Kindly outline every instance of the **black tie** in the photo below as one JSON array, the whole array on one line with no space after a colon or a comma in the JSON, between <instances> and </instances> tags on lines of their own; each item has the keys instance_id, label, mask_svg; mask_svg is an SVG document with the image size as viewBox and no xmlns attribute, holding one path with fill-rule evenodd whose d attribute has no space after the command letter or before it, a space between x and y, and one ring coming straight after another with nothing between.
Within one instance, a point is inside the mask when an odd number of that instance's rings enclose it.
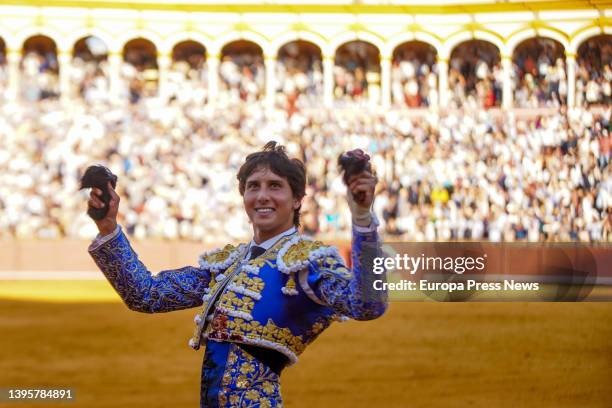
<instances>
[{"instance_id":1,"label":"black tie","mask_svg":"<svg viewBox=\"0 0 612 408\"><path fill-rule=\"evenodd\" d=\"M266 251L265 248L257 246L252 246L250 250L250 256L249 260L256 258L261 255Z\"/></svg>"}]
</instances>

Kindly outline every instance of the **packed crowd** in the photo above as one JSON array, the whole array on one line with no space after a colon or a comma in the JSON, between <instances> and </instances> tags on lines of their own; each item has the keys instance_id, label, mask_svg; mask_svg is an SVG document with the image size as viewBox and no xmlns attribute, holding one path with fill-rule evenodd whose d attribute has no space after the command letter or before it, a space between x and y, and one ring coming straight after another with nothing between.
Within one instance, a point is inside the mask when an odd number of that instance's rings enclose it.
<instances>
[{"instance_id":1,"label":"packed crowd","mask_svg":"<svg viewBox=\"0 0 612 408\"><path fill-rule=\"evenodd\" d=\"M527 240L584 241L612 240L612 200L610 106L602 113L580 110L533 119L492 117L485 111L413 118L396 109L380 115L362 110L301 110L288 116L285 110L266 110L261 103L237 103L234 109L213 110L189 100L174 99L162 104L158 98L144 98L137 104L114 105L102 101L94 105L78 99L68 105L56 99L45 99L35 103L5 101L0 106L0 237L56 238L65 236L90 238L96 234L95 226L85 213L87 191L79 191L78 179L86 167L94 162L108 165L119 178L118 191L122 198L120 221L130 235L140 238L155 237L213 242L246 239L250 232L234 177L245 156L272 138L287 145L290 154L306 160L310 183L301 213L304 231L327 238L348 237L350 218L336 164L338 153L358 146L370 152L381 183L374 208L386 237L407 240L440 240L467 239L501 241Z\"/></svg>"},{"instance_id":2,"label":"packed crowd","mask_svg":"<svg viewBox=\"0 0 612 408\"><path fill-rule=\"evenodd\" d=\"M483 41L474 40L459 45L453 52L450 59L448 79L451 98L449 104L450 108L485 109L500 106L502 98L503 78L500 62L499 52L495 46Z\"/></svg>"},{"instance_id":3,"label":"packed crowd","mask_svg":"<svg viewBox=\"0 0 612 408\"><path fill-rule=\"evenodd\" d=\"M392 80L391 89L393 104L396 106L406 106L412 108L431 106L437 99L438 90L436 66L436 56L435 49L422 43L414 44L410 47L401 47L396 50L393 60L391 76Z\"/></svg>"},{"instance_id":4,"label":"packed crowd","mask_svg":"<svg viewBox=\"0 0 612 408\"><path fill-rule=\"evenodd\" d=\"M375 105L380 99L380 92L381 72L379 57L379 52L377 48L371 44L359 41L352 41L340 47L337 51L333 70L334 82L334 97L338 106L356 105L361 106Z\"/></svg>"},{"instance_id":5,"label":"packed crowd","mask_svg":"<svg viewBox=\"0 0 612 408\"><path fill-rule=\"evenodd\" d=\"M220 64L219 74L221 79L220 86L220 98L222 104L231 104L243 102L253 103L263 98L265 91L265 69L262 55L259 53L242 53L244 54L225 55Z\"/></svg>"},{"instance_id":6,"label":"packed crowd","mask_svg":"<svg viewBox=\"0 0 612 408\"><path fill-rule=\"evenodd\" d=\"M174 55L163 97L157 97L156 62L139 52L126 52L121 68L120 100L110 100L106 50L92 42L73 59L70 69L71 94L80 97L58 100L58 64L54 53L26 52L22 64L21 98L16 101L0 98L0 237L92 237L96 228L84 213L85 192L78 193L78 178L90 163L106 163L120 178L123 226L137 238L157 237L215 241L245 238L249 233L234 176L245 155L272 139L287 144L291 154L301 157L308 165L310 181L302 212L302 224L305 232L332 237L346 236L349 225L342 184L336 170L336 156L345 149L360 147L370 152L382 183L375 207L387 236L409 240L448 240L452 239L597 241L612 239L612 181L610 177L610 114L611 48L594 39L581 47L577 76L577 98L582 106L604 103L604 111L579 109L534 119L490 116L484 108L500 105L501 95L499 60L486 48L479 54L468 46L457 50L448 67L453 107L469 108L440 118L432 113L415 118L398 108L382 114L366 108L379 87L379 73L366 61L372 56L357 43L343 49L336 60L335 93L341 107L354 99L362 108L332 111L318 108L323 87L321 54L303 44L281 49L276 66L276 110L264 110L262 100L266 81L261 53L254 49L242 54L228 47L220 61L219 108L206 107L208 70L203 49L186 56ZM392 97L397 106L428 106L437 96L435 53L430 49L397 52L392 63ZM539 107L538 92L548 89L553 100L563 101L563 87L550 87L545 77L551 68L550 53L542 51L540 61L523 58L519 48L516 79L541 78L547 85L522 98L523 87L516 90L517 102ZM221 219L209 216L221 210L228 216ZM1 69L0 82L7 72Z\"/></svg>"},{"instance_id":7,"label":"packed crowd","mask_svg":"<svg viewBox=\"0 0 612 408\"><path fill-rule=\"evenodd\" d=\"M50 98L56 98L59 94L59 67L56 54L51 52L43 54L35 52L27 52L24 56L22 63L21 77L23 96L26 100L35 101Z\"/></svg>"},{"instance_id":8,"label":"packed crowd","mask_svg":"<svg viewBox=\"0 0 612 408\"><path fill-rule=\"evenodd\" d=\"M3 47L0 47L0 89L5 89L5 88L8 83L8 69L7 59ZM0 43L0 46L4 45Z\"/></svg>"},{"instance_id":9,"label":"packed crowd","mask_svg":"<svg viewBox=\"0 0 612 408\"><path fill-rule=\"evenodd\" d=\"M515 91L514 98L516 107L531 108L544 106L551 107L558 107L566 104L568 91L565 58L563 47L556 41L545 38L537 38L531 41L520 44L514 54L513 60L515 69Z\"/></svg>"},{"instance_id":10,"label":"packed crowd","mask_svg":"<svg viewBox=\"0 0 612 408\"><path fill-rule=\"evenodd\" d=\"M535 38L520 44L514 53L510 75L515 108L558 107L566 104L568 90L565 54L562 45L551 39ZM448 78L449 108L486 109L500 106L502 101L503 77L499 51L493 44L480 40L471 40L457 46L450 56ZM286 44L279 52L273 78L274 106L287 111L319 106L323 95L323 65L320 49L309 42L300 41ZM377 105L381 96L381 71L378 51L372 44L354 40L340 47L336 55L333 70L335 105L341 107L369 107ZM394 106L414 108L431 106L439 98L437 57L435 48L417 41L399 46L394 52L391 68L391 99ZM223 48L219 70L219 104L226 107L242 102L251 103L262 100L266 90L265 66L261 47L246 41L238 41ZM612 46L608 36L599 36L588 40L578 50L576 72L576 106L607 105L612 99ZM87 46L77 50L70 68L71 95L77 93L90 102L108 97L109 67L105 57L106 49L89 37ZM136 103L144 96L148 97L158 93L158 76L154 47L144 40L126 48L121 68L120 96ZM204 47L200 45L201 49L182 57L173 56L164 93L165 97L204 103L208 100L208 72ZM31 101L57 97L59 93L58 62L54 51L43 52L27 51L22 62L22 96ZM6 60L0 51L0 85L6 84ZM195 43L185 51L194 51ZM93 54L89 48L98 49Z\"/></svg>"},{"instance_id":11,"label":"packed crowd","mask_svg":"<svg viewBox=\"0 0 612 408\"><path fill-rule=\"evenodd\" d=\"M308 43L298 42L293 42L281 48L276 66L275 85L275 106L290 112L303 108L318 106L323 98L323 72L321 54L317 47Z\"/></svg>"},{"instance_id":12,"label":"packed crowd","mask_svg":"<svg viewBox=\"0 0 612 408\"><path fill-rule=\"evenodd\" d=\"M579 48L577 60L576 89L576 102L578 106L601 104L609 105L612 101L612 43L609 38L599 36L588 40Z\"/></svg>"}]
</instances>

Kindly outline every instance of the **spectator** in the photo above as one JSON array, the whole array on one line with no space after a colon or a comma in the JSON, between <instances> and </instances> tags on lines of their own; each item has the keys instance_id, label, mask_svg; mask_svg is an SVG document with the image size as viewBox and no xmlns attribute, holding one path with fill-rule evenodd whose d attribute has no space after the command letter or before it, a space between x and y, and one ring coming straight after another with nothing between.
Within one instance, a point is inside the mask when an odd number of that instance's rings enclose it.
<instances>
[{"instance_id":1,"label":"spectator","mask_svg":"<svg viewBox=\"0 0 612 408\"><path fill-rule=\"evenodd\" d=\"M201 240L240 239L248 234L233 176L242 156L270 138L285 142L292 154L305 158L309 171L311 196L305 203L305 226L310 232L333 237L349 228L348 215L341 202L344 190L335 165L338 153L357 146L369 150L385 190L374 206L388 234L407 240L432 239L546 240L603 240L611 202L610 165L610 108L602 114L581 111L532 119L506 118L500 121L484 116L450 114L446 117L412 118L399 112L364 115L354 111L331 112L315 109L294 113L288 121L283 111L266 112L261 105L239 104L235 110L206 110L189 99L177 99L160 106L140 103L127 109L104 103L89 105L78 99L68 111L58 101L0 105L0 233L4 237L90 237L94 235L78 196L78 179L86 165L96 162L107 164L119 177L124 225L130 234L139 238L154 237ZM205 216L220 206L229 209L223 220L212 220Z\"/></svg>"}]
</instances>

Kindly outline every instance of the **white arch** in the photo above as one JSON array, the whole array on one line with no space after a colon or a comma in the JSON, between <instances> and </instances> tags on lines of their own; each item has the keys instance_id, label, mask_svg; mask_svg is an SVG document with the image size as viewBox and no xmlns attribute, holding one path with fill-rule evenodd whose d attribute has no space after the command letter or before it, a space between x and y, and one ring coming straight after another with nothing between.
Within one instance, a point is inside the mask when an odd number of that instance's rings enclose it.
<instances>
[{"instance_id":1,"label":"white arch","mask_svg":"<svg viewBox=\"0 0 612 408\"><path fill-rule=\"evenodd\" d=\"M128 42L134 39L143 38L152 42L155 46L158 53L162 44L162 40L160 36L156 33L152 31L143 29L136 29L134 30L130 30L122 34L118 37L114 39L113 43L109 44L109 51L115 53L121 53Z\"/></svg>"},{"instance_id":2,"label":"white arch","mask_svg":"<svg viewBox=\"0 0 612 408\"><path fill-rule=\"evenodd\" d=\"M14 36L9 32L0 32L0 37L4 42L5 46L5 50L7 53L9 49L14 49L10 47L15 43L15 41Z\"/></svg>"},{"instance_id":3,"label":"white arch","mask_svg":"<svg viewBox=\"0 0 612 408\"><path fill-rule=\"evenodd\" d=\"M10 48L18 49L22 50L26 40L34 36L40 35L48 37L53 40L57 48L58 53L62 50L69 49L65 46L67 41L61 41L62 37L62 34L46 28L32 27L19 32L13 39L14 43Z\"/></svg>"},{"instance_id":4,"label":"white arch","mask_svg":"<svg viewBox=\"0 0 612 408\"><path fill-rule=\"evenodd\" d=\"M604 34L612 35L612 26L607 26L603 27L597 26L592 26L592 27L585 29L572 38L569 45L566 49L567 52L577 54L578 50L582 43L589 39L589 38Z\"/></svg>"},{"instance_id":5,"label":"white arch","mask_svg":"<svg viewBox=\"0 0 612 408\"><path fill-rule=\"evenodd\" d=\"M529 28L518 32L512 35L508 40L506 44L506 55L512 56L517 46L522 42L528 39L537 37L537 33L535 29Z\"/></svg>"},{"instance_id":6,"label":"white arch","mask_svg":"<svg viewBox=\"0 0 612 408\"><path fill-rule=\"evenodd\" d=\"M404 32L394 36L389 39L385 45L385 49L382 51L382 55L386 57L392 57L393 53L397 47L404 43L411 41L420 41L428 44L435 48L437 54L440 54L443 46L441 41L438 38L426 32L415 31L417 32Z\"/></svg>"},{"instance_id":7,"label":"white arch","mask_svg":"<svg viewBox=\"0 0 612 408\"><path fill-rule=\"evenodd\" d=\"M70 50L72 51L77 42L81 39L86 37L93 36L98 38L104 42L110 53L110 47L113 41L113 37L106 31L96 27L90 28L83 28L73 32L69 35L66 39L67 44L70 44Z\"/></svg>"},{"instance_id":8,"label":"white arch","mask_svg":"<svg viewBox=\"0 0 612 408\"><path fill-rule=\"evenodd\" d=\"M335 37L328 43L323 51L324 56L330 56L334 57L339 47L346 43L357 40L364 41L374 45L378 50L381 54L385 45L382 39L379 37L370 33L361 31L356 32L354 31L348 31L350 32L345 32Z\"/></svg>"},{"instance_id":9,"label":"white arch","mask_svg":"<svg viewBox=\"0 0 612 408\"><path fill-rule=\"evenodd\" d=\"M569 41L567 37L567 36L562 34L557 31L547 28L540 28L535 30L537 31L537 32L540 37L547 37L555 40L562 44L566 51L569 46Z\"/></svg>"},{"instance_id":10,"label":"white arch","mask_svg":"<svg viewBox=\"0 0 612 408\"><path fill-rule=\"evenodd\" d=\"M548 28L532 28L519 32L510 37L507 43L506 47L507 55L512 56L514 53L518 45L527 39L539 37L548 38L555 40L562 44L565 50L567 50L569 46L569 42L567 38L563 35L556 31Z\"/></svg>"},{"instance_id":11,"label":"white arch","mask_svg":"<svg viewBox=\"0 0 612 408\"><path fill-rule=\"evenodd\" d=\"M269 41L262 35L253 31L241 31L239 32L231 31L216 39L211 46L211 54L220 54L224 47L232 42L242 40L250 41L256 44L261 48L264 55L275 55L270 53L270 49L271 49Z\"/></svg>"},{"instance_id":12,"label":"white arch","mask_svg":"<svg viewBox=\"0 0 612 408\"><path fill-rule=\"evenodd\" d=\"M211 38L204 34L200 32L196 31L182 31L176 33L169 37L163 40L158 49L159 52L164 53L171 53L174 47L178 44L184 41L195 41L203 45L208 53L212 46L213 42Z\"/></svg>"},{"instance_id":13,"label":"white arch","mask_svg":"<svg viewBox=\"0 0 612 408\"><path fill-rule=\"evenodd\" d=\"M271 42L270 47L274 54L274 55L278 55L281 48L285 45L292 42L301 40L310 42L318 47L323 56L323 51L326 46L324 39L316 34L308 31L289 31L276 38Z\"/></svg>"},{"instance_id":14,"label":"white arch","mask_svg":"<svg viewBox=\"0 0 612 408\"><path fill-rule=\"evenodd\" d=\"M501 56L504 49L504 44L500 38L495 35L485 31L479 30L472 31L462 31L455 34L446 39L443 44L442 50L439 55L440 58L449 58L454 48L455 48L460 44L466 41L473 40L481 40L486 41L496 46Z\"/></svg>"}]
</instances>

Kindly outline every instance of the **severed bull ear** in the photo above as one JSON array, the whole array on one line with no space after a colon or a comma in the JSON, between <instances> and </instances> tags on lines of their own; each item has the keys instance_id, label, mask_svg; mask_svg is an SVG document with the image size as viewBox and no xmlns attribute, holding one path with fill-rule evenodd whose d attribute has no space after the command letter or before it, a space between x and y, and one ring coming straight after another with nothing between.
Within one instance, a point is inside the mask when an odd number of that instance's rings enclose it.
<instances>
[{"instance_id":1,"label":"severed bull ear","mask_svg":"<svg viewBox=\"0 0 612 408\"><path fill-rule=\"evenodd\" d=\"M105 217L109 210L109 205L111 197L107 184L110 180L113 189L116 188L117 178L109 169L101 165L93 165L87 168L81 180L80 189L89 188L98 188L103 192L101 199L105 205L103 208L97 208L89 207L87 213L93 220L100 220Z\"/></svg>"},{"instance_id":2,"label":"severed bull ear","mask_svg":"<svg viewBox=\"0 0 612 408\"><path fill-rule=\"evenodd\" d=\"M353 149L355 150L348 151L341 154L338 159L338 164L343 174L343 181L348 187L348 181L351 177L364 171L372 172L372 169L370 161L370 156L360 149ZM359 193L354 199L359 202L363 200L363 193Z\"/></svg>"},{"instance_id":3,"label":"severed bull ear","mask_svg":"<svg viewBox=\"0 0 612 408\"><path fill-rule=\"evenodd\" d=\"M338 164L344 174L343 175L343 181L347 184L350 177L363 171L366 170L371 172L370 156L360 149L353 149L355 150L348 151L341 154L338 159Z\"/></svg>"}]
</instances>

